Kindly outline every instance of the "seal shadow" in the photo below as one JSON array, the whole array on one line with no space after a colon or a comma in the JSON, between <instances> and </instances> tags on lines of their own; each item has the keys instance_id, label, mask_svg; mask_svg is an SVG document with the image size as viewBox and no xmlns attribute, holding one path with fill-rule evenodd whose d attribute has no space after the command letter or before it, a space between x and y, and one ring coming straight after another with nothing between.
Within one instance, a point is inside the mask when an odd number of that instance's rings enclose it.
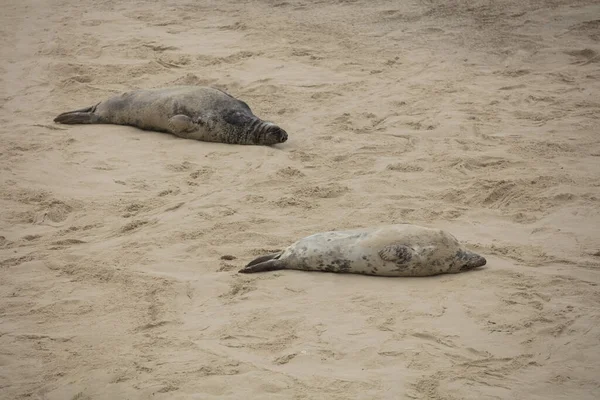
<instances>
[{"instance_id":1,"label":"seal shadow","mask_svg":"<svg viewBox=\"0 0 600 400\"><path fill-rule=\"evenodd\" d=\"M302 270L282 268L278 267L275 265L264 265L266 267L259 272L267 272L274 271L278 272L287 271L293 273L303 274L304 273L317 273L339 275L350 277L357 276L379 279L424 279L440 279L455 275L460 275L476 273L489 269L489 266L483 266L455 273L442 273L434 275L422 276L385 276L362 273L342 272L335 272L323 270ZM273 255L270 254L262 257L246 267L260 264L272 261ZM245 273L239 271L237 273Z\"/></svg>"}]
</instances>

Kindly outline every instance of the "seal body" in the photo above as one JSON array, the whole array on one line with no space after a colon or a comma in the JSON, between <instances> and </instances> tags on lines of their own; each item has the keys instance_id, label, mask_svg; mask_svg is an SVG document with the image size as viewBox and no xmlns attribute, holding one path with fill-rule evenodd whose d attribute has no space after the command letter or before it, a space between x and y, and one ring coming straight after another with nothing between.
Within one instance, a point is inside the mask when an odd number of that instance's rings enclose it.
<instances>
[{"instance_id":1,"label":"seal body","mask_svg":"<svg viewBox=\"0 0 600 400\"><path fill-rule=\"evenodd\" d=\"M145 130L165 132L184 138L202 141L251 145L269 145L286 142L288 136L286 132L275 124L264 121L254 115L247 104L218 89L198 86L179 86L169 88L138 90L127 92L103 101L93 106L60 114L53 121L65 124L112 124L133 126Z\"/></svg>"},{"instance_id":2,"label":"seal body","mask_svg":"<svg viewBox=\"0 0 600 400\"><path fill-rule=\"evenodd\" d=\"M429 276L447 273L456 273L473 269L487 264L485 258L464 248L453 235L445 231L408 224L399 224L373 228L317 233L299 240L279 253L265 255L254 260L238 272L247 273L287 269L363 274L394 277L407 276Z\"/></svg>"}]
</instances>

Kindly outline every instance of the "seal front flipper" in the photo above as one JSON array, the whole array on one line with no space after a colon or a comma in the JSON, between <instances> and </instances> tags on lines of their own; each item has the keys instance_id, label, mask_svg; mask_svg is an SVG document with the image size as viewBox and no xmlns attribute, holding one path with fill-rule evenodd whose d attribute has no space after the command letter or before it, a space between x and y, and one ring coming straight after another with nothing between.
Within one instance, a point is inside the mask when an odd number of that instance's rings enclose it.
<instances>
[{"instance_id":1,"label":"seal front flipper","mask_svg":"<svg viewBox=\"0 0 600 400\"><path fill-rule=\"evenodd\" d=\"M188 116L181 114L179 114L169 118L168 122L171 133L177 135L192 132L197 129L197 124Z\"/></svg>"},{"instance_id":2,"label":"seal front flipper","mask_svg":"<svg viewBox=\"0 0 600 400\"><path fill-rule=\"evenodd\" d=\"M389 261L398 264L404 264L409 262L413 257L414 253L414 249L408 246L400 244L393 244L386 246L378 252L379 256L385 261Z\"/></svg>"},{"instance_id":3,"label":"seal front flipper","mask_svg":"<svg viewBox=\"0 0 600 400\"><path fill-rule=\"evenodd\" d=\"M101 117L95 114L94 113L99 103L96 105L81 109L62 113L55 118L54 121L55 122L63 124L95 124L104 123Z\"/></svg>"}]
</instances>

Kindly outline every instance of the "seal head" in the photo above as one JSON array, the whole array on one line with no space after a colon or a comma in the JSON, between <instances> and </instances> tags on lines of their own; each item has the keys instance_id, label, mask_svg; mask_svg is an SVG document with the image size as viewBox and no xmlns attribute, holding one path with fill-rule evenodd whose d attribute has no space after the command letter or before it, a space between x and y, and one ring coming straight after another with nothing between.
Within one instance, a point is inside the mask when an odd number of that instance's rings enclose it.
<instances>
[{"instance_id":1,"label":"seal head","mask_svg":"<svg viewBox=\"0 0 600 400\"><path fill-rule=\"evenodd\" d=\"M458 272L468 271L486 265L487 261L486 259L478 254L471 252L467 250L460 250L455 254L456 260L456 264L458 267Z\"/></svg>"},{"instance_id":2,"label":"seal head","mask_svg":"<svg viewBox=\"0 0 600 400\"><path fill-rule=\"evenodd\" d=\"M269 145L286 142L288 138L287 132L278 126L270 122L264 121L247 112L239 111L233 111L233 112L225 114L222 121L223 125L220 129L224 131L229 132L229 136L236 138L245 138L244 141Z\"/></svg>"}]
</instances>

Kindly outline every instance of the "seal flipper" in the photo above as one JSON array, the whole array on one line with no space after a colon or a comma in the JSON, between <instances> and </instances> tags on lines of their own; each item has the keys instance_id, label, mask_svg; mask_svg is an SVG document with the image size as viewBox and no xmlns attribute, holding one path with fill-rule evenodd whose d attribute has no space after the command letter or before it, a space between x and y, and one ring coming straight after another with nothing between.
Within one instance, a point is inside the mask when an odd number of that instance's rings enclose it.
<instances>
[{"instance_id":1,"label":"seal flipper","mask_svg":"<svg viewBox=\"0 0 600 400\"><path fill-rule=\"evenodd\" d=\"M192 132L197 129L197 125L194 122L188 115L179 114L169 118L168 122L171 133L178 135L184 133Z\"/></svg>"},{"instance_id":2,"label":"seal flipper","mask_svg":"<svg viewBox=\"0 0 600 400\"><path fill-rule=\"evenodd\" d=\"M241 273L252 273L286 269L284 263L278 259L281 254L281 252L258 257L249 263L242 269L237 272Z\"/></svg>"},{"instance_id":3,"label":"seal flipper","mask_svg":"<svg viewBox=\"0 0 600 400\"><path fill-rule=\"evenodd\" d=\"M408 246L400 244L393 244L386 246L378 252L379 256L385 261L389 261L398 264L403 264L409 262L412 258L414 253L414 249Z\"/></svg>"},{"instance_id":4,"label":"seal flipper","mask_svg":"<svg viewBox=\"0 0 600 400\"><path fill-rule=\"evenodd\" d=\"M102 118L95 114L94 113L99 103L95 105L85 108L62 113L56 117L53 121L58 123L65 124L96 124L103 123Z\"/></svg>"},{"instance_id":5,"label":"seal flipper","mask_svg":"<svg viewBox=\"0 0 600 400\"><path fill-rule=\"evenodd\" d=\"M258 263L251 266L247 266L237 272L241 273L251 273L262 272L287 269L284 264L281 260L272 259L270 260Z\"/></svg>"},{"instance_id":6,"label":"seal flipper","mask_svg":"<svg viewBox=\"0 0 600 400\"><path fill-rule=\"evenodd\" d=\"M259 257L253 260L245 266L248 267L253 266L253 265L264 262L269 260L276 259L281 255L281 252L277 252L279 253L274 253L262 256Z\"/></svg>"}]
</instances>

